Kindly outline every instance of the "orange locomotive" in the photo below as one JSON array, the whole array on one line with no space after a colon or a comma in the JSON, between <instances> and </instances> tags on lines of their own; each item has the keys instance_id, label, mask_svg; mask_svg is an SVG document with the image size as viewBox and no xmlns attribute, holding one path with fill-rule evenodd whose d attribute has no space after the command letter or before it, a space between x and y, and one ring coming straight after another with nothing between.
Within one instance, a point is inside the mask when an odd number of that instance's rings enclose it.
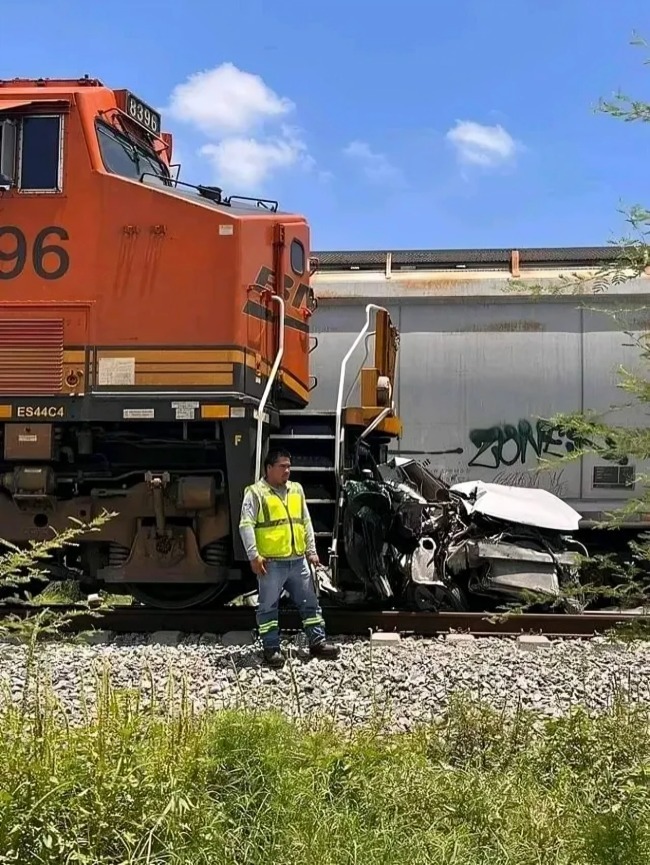
<instances>
[{"instance_id":1,"label":"orange locomotive","mask_svg":"<svg viewBox=\"0 0 650 865\"><path fill-rule=\"evenodd\" d=\"M0 82L0 415L3 463L0 478L0 537L20 544L69 525L69 517L86 521L105 508L119 514L97 534L63 556L51 573L81 576L88 587L118 582L146 602L164 606L196 604L241 590L241 578L249 573L236 529L244 486L252 481L269 434L283 430L281 411L290 411L295 436L295 419L309 400L309 318L316 306L310 284L309 227L304 217L280 212L276 202L224 196L219 188L189 185L174 179L171 135L162 132L160 115L134 95L86 77L78 80L13 80ZM362 426L378 414L360 409L354 421ZM387 416L378 426L390 435L396 432ZM389 321L382 321L387 337L394 335Z\"/></svg>"}]
</instances>

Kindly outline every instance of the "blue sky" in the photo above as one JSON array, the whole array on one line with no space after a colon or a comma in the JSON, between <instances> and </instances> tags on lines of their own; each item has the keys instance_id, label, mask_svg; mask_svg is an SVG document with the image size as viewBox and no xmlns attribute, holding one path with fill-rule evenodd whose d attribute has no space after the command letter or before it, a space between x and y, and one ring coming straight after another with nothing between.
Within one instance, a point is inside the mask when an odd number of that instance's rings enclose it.
<instances>
[{"instance_id":1,"label":"blue sky","mask_svg":"<svg viewBox=\"0 0 650 865\"><path fill-rule=\"evenodd\" d=\"M625 227L617 208L634 203L650 205L647 176L648 130L640 124L625 124L592 111L599 98L621 89L638 98L650 98L650 67L642 65L647 53L628 44L634 29L650 38L650 7L641 0L400 0L346 0L280 0L185 0L184 4L134 0L82 4L75 0L4 0L0 78L94 75L115 88L125 87L164 111L163 125L172 132L182 165L181 179L223 185L227 192L264 195L279 199L282 208L303 212L311 222L314 249L370 249L600 245L620 236Z\"/></svg>"}]
</instances>

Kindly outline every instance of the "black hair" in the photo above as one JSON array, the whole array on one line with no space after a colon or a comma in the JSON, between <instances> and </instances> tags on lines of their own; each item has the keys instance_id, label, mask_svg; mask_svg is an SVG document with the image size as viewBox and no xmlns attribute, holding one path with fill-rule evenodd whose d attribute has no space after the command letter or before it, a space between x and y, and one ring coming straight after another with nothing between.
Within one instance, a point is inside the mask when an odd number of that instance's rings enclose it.
<instances>
[{"instance_id":1,"label":"black hair","mask_svg":"<svg viewBox=\"0 0 650 865\"><path fill-rule=\"evenodd\" d=\"M264 470L271 466L271 467L281 458L287 458L291 459L291 455L290 452L282 448L277 448L269 451L264 460Z\"/></svg>"}]
</instances>

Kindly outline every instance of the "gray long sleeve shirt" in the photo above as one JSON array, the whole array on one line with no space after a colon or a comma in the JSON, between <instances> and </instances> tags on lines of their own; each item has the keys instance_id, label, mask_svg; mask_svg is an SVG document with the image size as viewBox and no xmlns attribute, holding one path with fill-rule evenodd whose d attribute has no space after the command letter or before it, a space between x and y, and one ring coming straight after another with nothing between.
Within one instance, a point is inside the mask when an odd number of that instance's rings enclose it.
<instances>
[{"instance_id":1,"label":"gray long sleeve shirt","mask_svg":"<svg viewBox=\"0 0 650 865\"><path fill-rule=\"evenodd\" d=\"M252 525L239 525L239 532L249 561L253 561L258 555L254 529ZM245 495L242 505L241 520L247 520L256 523L260 505L258 497L249 489ZM316 553L315 538L312 522L303 492L302 498L303 502L302 511L302 516L305 523L306 543L306 555L312 555ZM287 486L276 487L269 485L265 479L260 482L265 484L272 490L286 503L287 495ZM290 558L303 558L295 554ZM294 485L300 486L295 481Z\"/></svg>"}]
</instances>

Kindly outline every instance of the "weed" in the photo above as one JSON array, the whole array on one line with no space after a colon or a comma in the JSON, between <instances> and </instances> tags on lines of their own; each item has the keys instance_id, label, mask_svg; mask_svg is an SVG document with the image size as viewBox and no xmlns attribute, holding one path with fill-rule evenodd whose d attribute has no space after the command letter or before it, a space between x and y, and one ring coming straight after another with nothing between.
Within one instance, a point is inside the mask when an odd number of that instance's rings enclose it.
<instances>
[{"instance_id":1,"label":"weed","mask_svg":"<svg viewBox=\"0 0 650 865\"><path fill-rule=\"evenodd\" d=\"M174 865L267 863L333 865L388 863L540 863L547 865L638 864L650 862L650 711L618 700L604 715L592 718L580 711L548 722L520 710L510 717L465 699L453 701L447 716L410 733L380 734L374 726L344 732L321 717L316 725L250 709L197 713L183 690L168 694L163 707L140 693L113 689L107 667L97 680L84 723L70 724L44 684L31 688L30 710L23 701L0 708L0 863L80 863Z\"/></svg>"}]
</instances>

